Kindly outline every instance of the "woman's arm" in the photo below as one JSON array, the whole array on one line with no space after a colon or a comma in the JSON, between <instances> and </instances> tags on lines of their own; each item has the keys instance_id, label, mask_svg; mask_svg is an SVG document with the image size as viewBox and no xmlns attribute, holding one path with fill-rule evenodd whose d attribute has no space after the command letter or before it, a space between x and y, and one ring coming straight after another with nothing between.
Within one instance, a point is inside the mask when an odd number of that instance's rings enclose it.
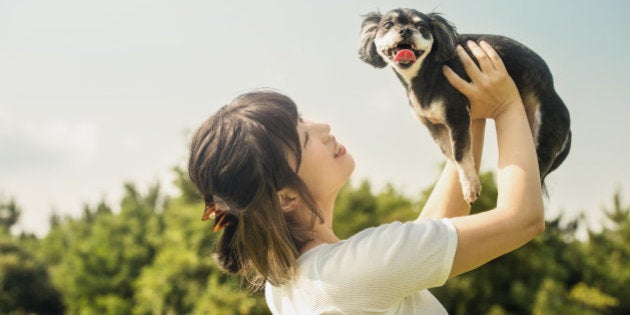
<instances>
[{"instance_id":1,"label":"woman's arm","mask_svg":"<svg viewBox=\"0 0 630 315\"><path fill-rule=\"evenodd\" d=\"M462 191L461 184L456 166L452 161L447 159L445 166L441 174L423 208L417 220L429 218L435 218L454 217L466 215L470 213L470 205L464 200ZM478 174L483 149L485 126L485 119L474 119L471 123L471 130L473 153L476 170Z\"/></svg>"},{"instance_id":2,"label":"woman's arm","mask_svg":"<svg viewBox=\"0 0 630 315\"><path fill-rule=\"evenodd\" d=\"M458 234L458 243L450 277L455 276L476 268L495 258L522 246L544 230L544 215L539 173L536 153L532 136L523 105L514 82L509 76L502 61L498 55L488 44L481 42L481 47L474 43L468 43L471 50L479 62L479 68L459 46L458 53L472 82L466 82L449 69L445 69L445 73L453 86L462 92L471 101L471 116L494 118L495 122L499 152L497 185L498 197L496 208L482 213L452 219Z\"/></svg>"}]
</instances>

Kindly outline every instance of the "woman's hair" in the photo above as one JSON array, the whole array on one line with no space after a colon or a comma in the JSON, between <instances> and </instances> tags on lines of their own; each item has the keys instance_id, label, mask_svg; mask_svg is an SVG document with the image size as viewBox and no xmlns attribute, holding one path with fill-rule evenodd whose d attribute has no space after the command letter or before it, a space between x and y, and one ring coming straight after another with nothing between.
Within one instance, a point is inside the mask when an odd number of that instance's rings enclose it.
<instances>
[{"instance_id":1,"label":"woman's hair","mask_svg":"<svg viewBox=\"0 0 630 315\"><path fill-rule=\"evenodd\" d=\"M253 289L260 289L266 280L275 285L280 285L291 279L296 270L297 251L308 239L306 232L311 227L300 225L283 212L277 192L283 188L291 188L300 196L303 203L313 214L311 224L317 218L322 219L314 200L303 181L297 176L302 154L297 127L299 116L295 103L288 97L274 91L257 91L244 94L223 107L203 123L193 136L189 164L189 176L208 204L218 199L229 207L225 215L230 221L224 229L216 245L214 258L224 271L243 275ZM289 159L294 159L293 169Z\"/></svg>"}]
</instances>

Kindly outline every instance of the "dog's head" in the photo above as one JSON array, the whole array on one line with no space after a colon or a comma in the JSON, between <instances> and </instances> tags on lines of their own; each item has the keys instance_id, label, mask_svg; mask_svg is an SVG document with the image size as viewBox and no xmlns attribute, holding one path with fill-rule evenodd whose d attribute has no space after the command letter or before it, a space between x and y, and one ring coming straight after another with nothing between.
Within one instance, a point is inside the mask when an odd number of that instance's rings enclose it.
<instances>
[{"instance_id":1,"label":"dog's head","mask_svg":"<svg viewBox=\"0 0 630 315\"><path fill-rule=\"evenodd\" d=\"M389 64L397 70L405 70L410 68L415 64L420 64L430 53L439 63L454 57L457 35L455 27L437 13L424 14L412 9L395 9L383 15L377 12L373 12L365 15L362 25L362 41L359 51L360 59L376 67L382 68Z\"/></svg>"}]
</instances>

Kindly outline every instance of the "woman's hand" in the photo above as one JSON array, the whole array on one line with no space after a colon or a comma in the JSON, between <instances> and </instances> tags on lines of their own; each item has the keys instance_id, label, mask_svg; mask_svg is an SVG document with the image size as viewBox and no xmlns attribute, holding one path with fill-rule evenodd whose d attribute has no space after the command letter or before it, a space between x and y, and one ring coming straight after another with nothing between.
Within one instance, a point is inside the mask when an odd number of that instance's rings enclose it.
<instances>
[{"instance_id":1,"label":"woman's hand","mask_svg":"<svg viewBox=\"0 0 630 315\"><path fill-rule=\"evenodd\" d=\"M508 73L500 57L497 53L488 43L481 41L479 45L472 41L468 41L467 44L472 53L479 62L479 68L461 46L457 46L457 52L466 72L472 81L468 82L460 77L448 66L444 66L443 70L444 74L453 87L454 87L467 97L471 105L471 119L479 119L490 118L495 119L500 114L511 104L519 104L515 100L520 100L520 96L517 88L514 82Z\"/></svg>"}]
</instances>

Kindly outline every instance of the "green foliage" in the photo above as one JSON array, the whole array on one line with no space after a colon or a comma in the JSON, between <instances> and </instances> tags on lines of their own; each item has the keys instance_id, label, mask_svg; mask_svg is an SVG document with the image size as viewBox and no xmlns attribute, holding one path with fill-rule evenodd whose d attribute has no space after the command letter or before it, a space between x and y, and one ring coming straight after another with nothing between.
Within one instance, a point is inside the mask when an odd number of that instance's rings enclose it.
<instances>
[{"instance_id":1,"label":"green foliage","mask_svg":"<svg viewBox=\"0 0 630 315\"><path fill-rule=\"evenodd\" d=\"M11 227L17 222L19 218L21 213L20 209L13 198L6 200L0 196L0 235L8 235Z\"/></svg>"},{"instance_id":2,"label":"green foliage","mask_svg":"<svg viewBox=\"0 0 630 315\"><path fill-rule=\"evenodd\" d=\"M602 208L608 220L602 231L598 232L589 231L589 242L582 244L584 275L583 282L601 292L603 296L610 296L616 299L615 301L604 298L603 305L604 309L611 310L606 314L613 314L630 313L630 300L627 299L630 295L630 246L630 205L622 206L621 195L618 191L613 197L613 203L612 208ZM583 296L574 292L574 297Z\"/></svg>"},{"instance_id":3,"label":"green foliage","mask_svg":"<svg viewBox=\"0 0 630 315\"><path fill-rule=\"evenodd\" d=\"M0 236L0 314L8 314L51 313L55 314L62 313L64 309L61 296L58 290L54 288L49 278L47 269L45 265L37 261L32 255L21 248L16 242L11 240L6 236Z\"/></svg>"},{"instance_id":4,"label":"green foliage","mask_svg":"<svg viewBox=\"0 0 630 315\"><path fill-rule=\"evenodd\" d=\"M158 185L151 187L145 196L140 195L132 184L125 184L126 193L121 203L120 214L114 214L103 201L95 209L85 206L82 218L77 219L67 218L57 219L57 223L37 248L40 259L48 262L53 281L62 293L69 313L76 314L113 314L130 313L133 307L134 288L133 283L145 266L153 261L155 249L159 242L162 222L158 210L163 207Z\"/></svg>"},{"instance_id":5,"label":"green foliage","mask_svg":"<svg viewBox=\"0 0 630 315\"><path fill-rule=\"evenodd\" d=\"M340 192L335 204L334 223L334 227L336 235L343 239L348 237L368 227L376 226L383 223L397 221L405 221L413 219L419 213L413 208L416 208L411 200L397 192L393 186L389 184L385 187L383 191L376 195L373 195L369 181L363 180L356 189L349 183L344 186Z\"/></svg>"},{"instance_id":6,"label":"green foliage","mask_svg":"<svg viewBox=\"0 0 630 315\"><path fill-rule=\"evenodd\" d=\"M185 201L189 203L193 203L201 201L202 197L192 182L189 178L187 173L183 169L178 167L175 167L172 169L176 176L175 184L179 189L181 193L181 198Z\"/></svg>"},{"instance_id":7,"label":"green foliage","mask_svg":"<svg viewBox=\"0 0 630 315\"><path fill-rule=\"evenodd\" d=\"M31 235L11 236L9 231L21 211L13 199L0 202L0 314L43 313L98 314L269 314L263 296L246 291L237 278L227 276L218 269L209 254L218 233L211 233L210 223L199 221L205 205L183 169L175 168L176 182L181 194L171 199L161 193L157 184L142 193L132 184L125 184L125 194L117 211L103 201L95 206L86 205L81 216L73 218L52 215L50 232L41 240ZM630 206L623 203L620 194L615 193L611 207L603 209L607 216L607 223L601 231L588 230L588 240L577 240L574 235L581 219L561 224L561 218L549 221L545 233L523 247L468 273L449 280L446 285L431 290L452 314L630 314L630 264ZM433 188L424 189L416 200L401 194L390 184L379 191L374 193L368 180L363 180L355 186L348 184L341 190L335 206L335 231L340 238L346 238L365 228L397 220L404 221L415 219ZM483 188L482 194L471 210L474 214L492 208L496 205L497 192L493 173L487 172L480 175Z\"/></svg>"}]
</instances>

